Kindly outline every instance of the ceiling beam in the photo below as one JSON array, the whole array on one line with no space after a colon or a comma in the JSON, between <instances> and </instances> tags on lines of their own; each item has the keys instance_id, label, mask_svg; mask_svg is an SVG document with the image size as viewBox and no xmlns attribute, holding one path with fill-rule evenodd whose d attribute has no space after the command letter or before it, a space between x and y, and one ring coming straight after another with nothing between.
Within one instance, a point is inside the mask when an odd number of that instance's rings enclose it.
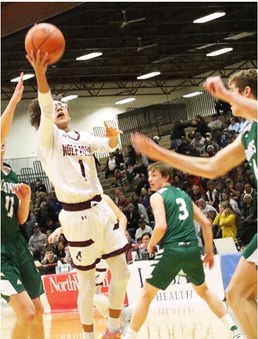
<instances>
[{"instance_id":1,"label":"ceiling beam","mask_svg":"<svg viewBox=\"0 0 258 339\"><path fill-rule=\"evenodd\" d=\"M32 25L37 22L42 21L61 13L84 3L85 2L13 2L1 6L1 37L3 37L27 27Z\"/></svg>"}]
</instances>

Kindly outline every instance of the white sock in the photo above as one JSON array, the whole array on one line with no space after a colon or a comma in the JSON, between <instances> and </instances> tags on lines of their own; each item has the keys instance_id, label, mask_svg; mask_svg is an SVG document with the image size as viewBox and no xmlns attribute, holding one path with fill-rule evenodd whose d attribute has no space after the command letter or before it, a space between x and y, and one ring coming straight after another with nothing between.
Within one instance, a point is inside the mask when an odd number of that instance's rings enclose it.
<instances>
[{"instance_id":1,"label":"white sock","mask_svg":"<svg viewBox=\"0 0 258 339\"><path fill-rule=\"evenodd\" d=\"M94 332L83 332L83 339L96 339L95 336Z\"/></svg>"},{"instance_id":2,"label":"white sock","mask_svg":"<svg viewBox=\"0 0 258 339\"><path fill-rule=\"evenodd\" d=\"M119 330L120 326L120 321L121 323L120 317L118 318L112 318L109 316L108 315L107 326L108 330L111 332L117 332L115 331Z\"/></svg>"},{"instance_id":3,"label":"white sock","mask_svg":"<svg viewBox=\"0 0 258 339\"><path fill-rule=\"evenodd\" d=\"M229 313L226 314L226 315L221 318L221 319L226 326L227 327L231 330L231 329L234 330L237 329L237 325L234 322ZM233 329L232 328L233 326Z\"/></svg>"},{"instance_id":4,"label":"white sock","mask_svg":"<svg viewBox=\"0 0 258 339\"><path fill-rule=\"evenodd\" d=\"M125 336L124 335L124 339L135 339L138 333L139 332L137 332L133 330L129 327Z\"/></svg>"}]
</instances>

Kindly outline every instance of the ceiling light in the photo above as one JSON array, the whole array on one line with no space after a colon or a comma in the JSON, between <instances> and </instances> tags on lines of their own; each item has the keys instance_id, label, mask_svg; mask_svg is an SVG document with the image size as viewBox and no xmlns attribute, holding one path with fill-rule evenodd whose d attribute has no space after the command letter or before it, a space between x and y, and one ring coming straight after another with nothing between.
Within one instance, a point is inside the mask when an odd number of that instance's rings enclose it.
<instances>
[{"instance_id":1,"label":"ceiling light","mask_svg":"<svg viewBox=\"0 0 258 339\"><path fill-rule=\"evenodd\" d=\"M228 37L224 38L224 40L236 40L241 39L246 37L251 36L257 33L253 32L241 32L243 33L229 35Z\"/></svg>"},{"instance_id":2,"label":"ceiling light","mask_svg":"<svg viewBox=\"0 0 258 339\"><path fill-rule=\"evenodd\" d=\"M34 74L24 74L23 76L23 80L26 80L31 78L35 76ZM9 81L13 82L19 82L20 78L20 76L15 78L14 78Z\"/></svg>"},{"instance_id":3,"label":"ceiling light","mask_svg":"<svg viewBox=\"0 0 258 339\"><path fill-rule=\"evenodd\" d=\"M87 60L95 58L100 56L104 53L100 52L93 52L88 54L75 58L77 59L75 60Z\"/></svg>"},{"instance_id":4,"label":"ceiling light","mask_svg":"<svg viewBox=\"0 0 258 339\"><path fill-rule=\"evenodd\" d=\"M218 18L223 16L227 14L224 12L215 12L211 14L200 18L193 21L193 23L205 23L209 21L211 21Z\"/></svg>"},{"instance_id":5,"label":"ceiling light","mask_svg":"<svg viewBox=\"0 0 258 339\"><path fill-rule=\"evenodd\" d=\"M188 98L200 95L204 92L196 91L198 92L193 92L182 96L185 98Z\"/></svg>"},{"instance_id":6,"label":"ceiling light","mask_svg":"<svg viewBox=\"0 0 258 339\"><path fill-rule=\"evenodd\" d=\"M63 102L65 102L78 98L78 95L70 95L65 97L64 97L60 100Z\"/></svg>"},{"instance_id":7,"label":"ceiling light","mask_svg":"<svg viewBox=\"0 0 258 339\"><path fill-rule=\"evenodd\" d=\"M194 48L198 50L204 49L210 47L214 45L216 45L216 43L211 43L209 44L204 45L202 46Z\"/></svg>"},{"instance_id":8,"label":"ceiling light","mask_svg":"<svg viewBox=\"0 0 258 339\"><path fill-rule=\"evenodd\" d=\"M123 104L131 102L137 100L135 98L131 97L129 98L127 98L116 101L115 104Z\"/></svg>"},{"instance_id":9,"label":"ceiling light","mask_svg":"<svg viewBox=\"0 0 258 339\"><path fill-rule=\"evenodd\" d=\"M138 80L148 79L149 78L157 76L161 74L161 72L151 72L146 74L145 74L137 77Z\"/></svg>"},{"instance_id":10,"label":"ceiling light","mask_svg":"<svg viewBox=\"0 0 258 339\"><path fill-rule=\"evenodd\" d=\"M222 48L224 49L220 49L206 54L206 56L216 56L229 52L233 50L233 48Z\"/></svg>"}]
</instances>

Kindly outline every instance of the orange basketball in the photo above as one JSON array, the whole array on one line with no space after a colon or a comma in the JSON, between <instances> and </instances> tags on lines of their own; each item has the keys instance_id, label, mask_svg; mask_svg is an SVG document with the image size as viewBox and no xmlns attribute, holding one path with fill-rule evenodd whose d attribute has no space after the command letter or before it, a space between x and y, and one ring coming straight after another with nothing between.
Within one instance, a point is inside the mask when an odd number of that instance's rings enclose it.
<instances>
[{"instance_id":1,"label":"orange basketball","mask_svg":"<svg viewBox=\"0 0 258 339\"><path fill-rule=\"evenodd\" d=\"M40 23L34 25L27 33L25 39L25 48L28 55L32 51L36 52L39 48L42 54L49 53L49 63L52 64L56 63L62 56L64 52L65 48L65 41L64 37L62 33L56 26L49 23Z\"/></svg>"}]
</instances>

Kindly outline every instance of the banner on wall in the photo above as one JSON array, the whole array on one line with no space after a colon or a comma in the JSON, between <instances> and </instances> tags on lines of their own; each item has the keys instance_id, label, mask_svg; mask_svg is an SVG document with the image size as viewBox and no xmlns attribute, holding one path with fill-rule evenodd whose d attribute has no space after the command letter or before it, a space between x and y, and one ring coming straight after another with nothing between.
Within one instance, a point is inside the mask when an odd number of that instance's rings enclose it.
<instances>
[{"instance_id":1,"label":"banner on wall","mask_svg":"<svg viewBox=\"0 0 258 339\"><path fill-rule=\"evenodd\" d=\"M51 310L51 312L58 312L73 311L77 310L78 282L78 277L76 272L70 272L58 274L48 275L42 276L47 299ZM202 302L202 300L194 291L187 277L183 274L178 274L165 291L159 291L153 301L151 305L160 305L170 303L196 301ZM127 296L124 305L134 305L138 300L141 289L143 286L145 277L149 267L152 263L152 261L137 261L128 266L131 274L127 288ZM220 300L224 300L224 293L219 256L215 256L215 266L210 270L205 268L206 282L210 289L219 296ZM101 293L107 294L108 292L111 276L109 270L103 282Z\"/></svg>"},{"instance_id":2,"label":"banner on wall","mask_svg":"<svg viewBox=\"0 0 258 339\"><path fill-rule=\"evenodd\" d=\"M181 271L171 283L165 291L160 290L155 297L152 302L152 306L157 306L169 303L169 304L174 303L180 302L180 303L192 301L204 302L196 293L193 289L191 284L188 278ZM130 265L129 266L131 274L127 289L127 293L128 297L129 305L134 305L139 299L139 295L145 281L145 277L152 262L150 261L137 261ZM225 295L223 287L220 263L220 259L218 255L214 256L215 262L214 267L210 270L205 268L206 283L211 290L219 296L220 300L223 300Z\"/></svg>"}]
</instances>

